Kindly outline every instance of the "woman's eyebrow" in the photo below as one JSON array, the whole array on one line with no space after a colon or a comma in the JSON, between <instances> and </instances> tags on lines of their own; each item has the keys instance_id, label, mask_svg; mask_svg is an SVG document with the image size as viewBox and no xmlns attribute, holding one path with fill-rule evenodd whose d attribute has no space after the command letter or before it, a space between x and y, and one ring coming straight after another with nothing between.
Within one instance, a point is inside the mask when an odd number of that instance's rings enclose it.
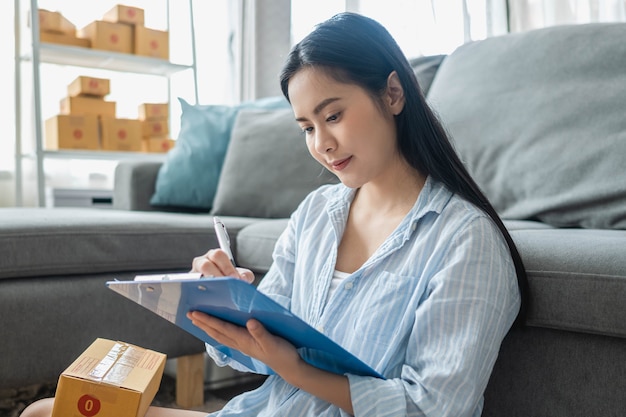
<instances>
[{"instance_id":1,"label":"woman's eyebrow","mask_svg":"<svg viewBox=\"0 0 626 417\"><path fill-rule=\"evenodd\" d=\"M313 110L314 115L318 115L326 106L336 101L340 100L340 98L338 97L333 97L322 100ZM300 117L296 118L296 121L306 121L307 119L303 117Z\"/></svg>"}]
</instances>

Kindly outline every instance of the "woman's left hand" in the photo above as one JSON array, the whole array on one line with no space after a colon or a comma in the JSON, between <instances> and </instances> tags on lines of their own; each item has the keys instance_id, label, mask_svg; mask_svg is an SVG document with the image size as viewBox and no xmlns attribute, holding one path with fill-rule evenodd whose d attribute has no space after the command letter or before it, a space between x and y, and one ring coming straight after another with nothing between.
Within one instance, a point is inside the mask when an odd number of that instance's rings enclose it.
<instances>
[{"instance_id":1,"label":"woman's left hand","mask_svg":"<svg viewBox=\"0 0 626 417\"><path fill-rule=\"evenodd\" d=\"M239 351L264 363L278 374L283 376L290 371L294 371L302 359L294 346L283 338L274 335L267 331L259 321L250 319L244 328L198 311L188 313L187 317L191 320L194 325L200 328L219 343Z\"/></svg>"}]
</instances>

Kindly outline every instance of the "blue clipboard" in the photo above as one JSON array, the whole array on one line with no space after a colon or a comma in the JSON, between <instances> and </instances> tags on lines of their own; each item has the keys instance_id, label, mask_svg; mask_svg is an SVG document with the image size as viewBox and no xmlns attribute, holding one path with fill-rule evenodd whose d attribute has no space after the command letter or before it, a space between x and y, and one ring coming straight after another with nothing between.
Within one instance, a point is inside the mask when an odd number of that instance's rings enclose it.
<instances>
[{"instance_id":1,"label":"blue clipboard","mask_svg":"<svg viewBox=\"0 0 626 417\"><path fill-rule=\"evenodd\" d=\"M173 323L256 373L269 375L275 373L267 365L236 350L220 344L194 325L186 316L188 311L200 311L243 327L250 318L258 319L270 332L287 340L295 346L304 360L316 367L338 374L348 373L365 376L371 376L385 379L379 373L285 308L257 290L255 286L238 279L227 277L205 279L155 279L128 281L107 281L107 287Z\"/></svg>"}]
</instances>

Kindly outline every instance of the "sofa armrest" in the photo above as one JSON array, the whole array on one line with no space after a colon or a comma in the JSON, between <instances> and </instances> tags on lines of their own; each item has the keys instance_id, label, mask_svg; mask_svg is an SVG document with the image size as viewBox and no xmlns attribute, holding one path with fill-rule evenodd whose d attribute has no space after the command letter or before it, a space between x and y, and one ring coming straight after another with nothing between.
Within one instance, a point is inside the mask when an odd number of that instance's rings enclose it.
<instances>
[{"instance_id":1,"label":"sofa armrest","mask_svg":"<svg viewBox=\"0 0 626 417\"><path fill-rule=\"evenodd\" d=\"M113 208L123 210L148 211L159 210L150 204L150 199L154 193L157 175L163 162L147 161L122 161L116 167L114 177Z\"/></svg>"}]
</instances>

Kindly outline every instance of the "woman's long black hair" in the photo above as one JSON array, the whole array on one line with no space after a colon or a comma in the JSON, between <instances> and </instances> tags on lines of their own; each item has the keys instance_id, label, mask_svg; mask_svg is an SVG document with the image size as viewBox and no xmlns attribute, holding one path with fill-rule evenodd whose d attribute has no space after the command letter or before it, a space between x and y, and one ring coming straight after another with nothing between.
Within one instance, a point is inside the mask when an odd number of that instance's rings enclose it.
<instances>
[{"instance_id":1,"label":"woman's long black hair","mask_svg":"<svg viewBox=\"0 0 626 417\"><path fill-rule=\"evenodd\" d=\"M387 80L392 71L396 71L404 90L405 104L402 111L396 118L399 150L409 164L421 173L443 183L453 192L461 196L483 210L494 222L500 230L506 241L515 266L522 302L515 325L523 325L528 303L528 285L524 266L513 240L496 211L470 175L456 153L442 124L427 103L410 64L393 38L383 26L371 19L355 13L340 13L319 25L291 50L280 76L281 90L289 101L288 84L292 76L303 67L322 67L338 81L357 85L365 89L379 102L387 87Z\"/></svg>"}]
</instances>

